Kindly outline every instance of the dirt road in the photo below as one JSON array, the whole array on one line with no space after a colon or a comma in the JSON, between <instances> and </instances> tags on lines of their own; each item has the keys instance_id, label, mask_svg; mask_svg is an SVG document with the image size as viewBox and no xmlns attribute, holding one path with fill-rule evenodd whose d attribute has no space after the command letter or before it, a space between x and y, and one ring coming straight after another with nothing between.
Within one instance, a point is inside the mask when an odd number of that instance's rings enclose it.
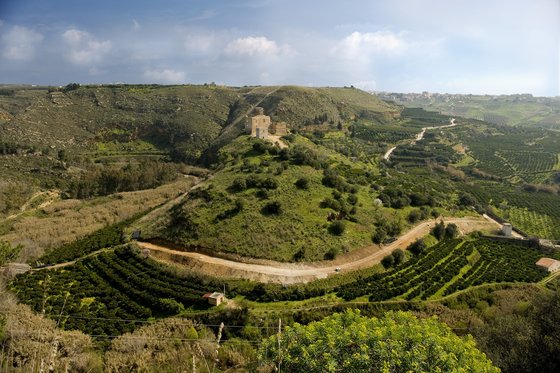
<instances>
[{"instance_id":1,"label":"dirt road","mask_svg":"<svg viewBox=\"0 0 560 373\"><path fill-rule=\"evenodd\" d=\"M277 282L285 284L303 283L337 274L337 267L342 272L350 271L369 267L380 262L383 257L397 248L405 248L417 239L428 234L437 221L433 220L421 223L406 232L393 243L386 245L372 245L340 256L335 261L311 263L286 263L267 261L262 264L240 262L206 255L195 252L179 251L160 245L144 242L137 242L140 247L150 249L152 257L159 260L184 265L192 269L216 276L243 278L265 282ZM450 218L444 219L445 223L453 223L457 225L463 234L469 233L476 230L495 228L494 224L483 218L469 217L465 218Z\"/></svg>"},{"instance_id":2,"label":"dirt road","mask_svg":"<svg viewBox=\"0 0 560 373\"><path fill-rule=\"evenodd\" d=\"M438 129L454 127L458 124L456 123L455 122L455 118L451 118L450 120L450 124L448 125L441 126L423 127L421 132L417 134L415 140L410 141L407 143L411 144L415 144L418 141L422 140L427 130ZM397 147L398 145L391 148L384 154L383 159L388 160L393 152Z\"/></svg>"}]
</instances>

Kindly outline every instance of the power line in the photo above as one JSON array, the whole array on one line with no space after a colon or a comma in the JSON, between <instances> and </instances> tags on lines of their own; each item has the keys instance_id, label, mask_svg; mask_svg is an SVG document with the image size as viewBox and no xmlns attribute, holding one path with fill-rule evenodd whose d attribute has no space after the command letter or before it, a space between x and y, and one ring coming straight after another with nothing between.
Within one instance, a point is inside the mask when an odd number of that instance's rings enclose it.
<instances>
[{"instance_id":1,"label":"power line","mask_svg":"<svg viewBox=\"0 0 560 373\"><path fill-rule=\"evenodd\" d=\"M87 334L83 334L92 338L103 339L117 339L138 340L160 341L187 342L206 342L217 343L215 339L193 338L168 337L166 336L138 336L122 334L122 335ZM229 339L224 341L230 343L237 343L241 344L246 343L259 344L263 343L263 340L233 339ZM17 329L9 331L12 333L20 332L22 336L27 336L34 335L43 336L44 332ZM73 333L70 331L66 331L67 335L78 335L78 333Z\"/></svg>"},{"instance_id":2,"label":"power line","mask_svg":"<svg viewBox=\"0 0 560 373\"><path fill-rule=\"evenodd\" d=\"M62 318L67 318L89 320L115 321L118 322L142 323L149 324L155 324L158 322L167 322L171 324L189 325L198 326L205 326L211 328L215 328L220 327L220 324L208 324L200 323L190 319L186 318L174 318L173 316L156 320L131 319L115 318L89 317L83 316L67 315L63 315ZM229 328L244 328L248 326L259 329L269 329L278 330L278 326L265 326L243 325L226 325L225 323L224 327ZM59 315L45 313L44 316L59 317ZM11 313L12 314L20 314L13 311L5 312L5 314Z\"/></svg>"}]
</instances>

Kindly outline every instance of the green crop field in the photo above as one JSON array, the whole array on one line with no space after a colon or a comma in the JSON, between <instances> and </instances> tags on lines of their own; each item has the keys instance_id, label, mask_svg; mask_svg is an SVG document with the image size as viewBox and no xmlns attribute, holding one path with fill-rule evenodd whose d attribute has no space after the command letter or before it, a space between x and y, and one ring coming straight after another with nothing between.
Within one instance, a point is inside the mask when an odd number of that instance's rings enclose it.
<instances>
[{"instance_id":1,"label":"green crop field","mask_svg":"<svg viewBox=\"0 0 560 373\"><path fill-rule=\"evenodd\" d=\"M465 241L457 239L441 242L397 267L392 271L374 275L343 286L339 289L338 294L345 299L350 300L365 295L369 295L369 301L381 301L395 298L411 300L416 299L427 299L438 293L450 294L458 290L485 283L514 282L536 282L546 276L546 271L542 270L535 266L535 262L544 255L537 250L514 244L497 242L487 239L481 239L474 241Z\"/></svg>"}]
</instances>

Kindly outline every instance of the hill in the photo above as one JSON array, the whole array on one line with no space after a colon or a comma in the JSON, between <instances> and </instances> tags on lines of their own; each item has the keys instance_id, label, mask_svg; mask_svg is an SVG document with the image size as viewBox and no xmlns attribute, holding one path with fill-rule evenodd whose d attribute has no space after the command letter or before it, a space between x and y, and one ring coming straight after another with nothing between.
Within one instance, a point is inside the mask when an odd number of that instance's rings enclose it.
<instances>
[{"instance_id":1,"label":"hill","mask_svg":"<svg viewBox=\"0 0 560 373\"><path fill-rule=\"evenodd\" d=\"M208 85L201 86L115 85L80 86L75 83L59 88L51 87L5 86L0 91L0 171L4 177L0 184L0 201L0 214L13 212L40 189L60 189L76 196L76 191L69 190L72 183L84 184L84 177L90 184L91 173L114 166L118 170L148 159L160 162L183 162L208 166L216 163L218 150L244 132L246 119L256 105L263 105L278 119L287 121L290 129L303 128L311 120L327 115L329 121L366 112L381 117L398 115L400 107L386 104L377 98L360 90L348 88L250 87L237 88Z\"/></svg>"},{"instance_id":2,"label":"hill","mask_svg":"<svg viewBox=\"0 0 560 373\"><path fill-rule=\"evenodd\" d=\"M421 187L403 179L398 190L380 175L375 165L354 160L323 146L315 144L303 136L291 135L283 139L290 145L284 150L254 138L242 135L220 151L221 166L217 172L165 215L154 214L133 227L142 230L144 238L161 239L200 250L241 255L245 257L262 258L284 261L314 261L334 258L338 254L371 244L372 236L377 230L384 233L380 237L398 235L408 224L429 217L434 206L453 208L444 199L445 192L439 188L437 178Z\"/></svg>"},{"instance_id":3,"label":"hill","mask_svg":"<svg viewBox=\"0 0 560 373\"><path fill-rule=\"evenodd\" d=\"M472 95L427 93L421 94L382 93L379 96L385 99L394 101L408 107L421 107L425 109L438 111L444 114L482 120L495 124L521 126L527 126L560 129L560 101L558 97L534 97L529 94L503 95Z\"/></svg>"}]
</instances>

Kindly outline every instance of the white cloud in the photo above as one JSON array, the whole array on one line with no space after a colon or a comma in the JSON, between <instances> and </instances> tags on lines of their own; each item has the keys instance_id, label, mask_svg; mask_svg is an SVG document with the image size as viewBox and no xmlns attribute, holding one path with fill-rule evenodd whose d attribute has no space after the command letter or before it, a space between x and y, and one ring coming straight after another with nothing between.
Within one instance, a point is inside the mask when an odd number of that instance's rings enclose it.
<instances>
[{"instance_id":1,"label":"white cloud","mask_svg":"<svg viewBox=\"0 0 560 373\"><path fill-rule=\"evenodd\" d=\"M238 38L232 41L226 46L225 51L226 54L232 56L277 56L277 55L290 53L291 49L288 45L280 46L274 41L261 36L255 37L248 37Z\"/></svg>"},{"instance_id":2,"label":"white cloud","mask_svg":"<svg viewBox=\"0 0 560 373\"><path fill-rule=\"evenodd\" d=\"M99 41L92 35L87 32L75 29L69 29L62 34L63 38L69 48L67 55L67 58L73 63L83 65L89 65L97 63L103 60L104 56L111 50L111 41L108 40L104 41Z\"/></svg>"},{"instance_id":3,"label":"white cloud","mask_svg":"<svg viewBox=\"0 0 560 373\"><path fill-rule=\"evenodd\" d=\"M407 43L404 39L402 33L396 34L389 31L380 31L372 33L362 33L357 31L352 33L339 42L331 51L331 53L350 59L366 55L385 54L398 54L404 51L407 47Z\"/></svg>"},{"instance_id":4,"label":"white cloud","mask_svg":"<svg viewBox=\"0 0 560 373\"><path fill-rule=\"evenodd\" d=\"M11 30L2 36L3 41L4 43L3 56L9 59L20 60L31 60L34 56L36 47L43 39L43 35L23 26L14 26Z\"/></svg>"},{"instance_id":5,"label":"white cloud","mask_svg":"<svg viewBox=\"0 0 560 373\"><path fill-rule=\"evenodd\" d=\"M186 79L186 74L183 72L170 69L161 69L159 70L146 70L144 73L144 77L152 82L156 83L160 83L179 84L184 83Z\"/></svg>"}]
</instances>

